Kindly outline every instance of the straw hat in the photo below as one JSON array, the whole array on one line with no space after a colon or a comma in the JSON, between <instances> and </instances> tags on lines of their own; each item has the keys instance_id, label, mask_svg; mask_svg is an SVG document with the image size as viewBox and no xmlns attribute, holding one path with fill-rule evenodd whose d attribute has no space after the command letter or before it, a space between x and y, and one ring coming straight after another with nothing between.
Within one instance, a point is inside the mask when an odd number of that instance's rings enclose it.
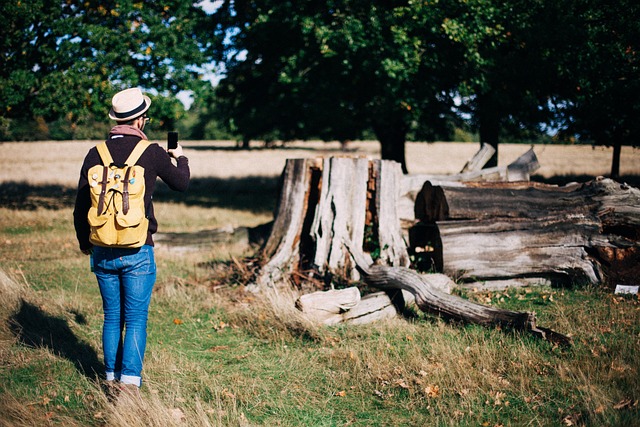
<instances>
[{"instance_id":1,"label":"straw hat","mask_svg":"<svg viewBox=\"0 0 640 427\"><path fill-rule=\"evenodd\" d=\"M151 101L149 97L142 94L142 91L138 88L131 88L118 92L112 99L112 107L109 113L109 117L113 120L120 121L128 121L141 115L147 111L151 105Z\"/></svg>"}]
</instances>

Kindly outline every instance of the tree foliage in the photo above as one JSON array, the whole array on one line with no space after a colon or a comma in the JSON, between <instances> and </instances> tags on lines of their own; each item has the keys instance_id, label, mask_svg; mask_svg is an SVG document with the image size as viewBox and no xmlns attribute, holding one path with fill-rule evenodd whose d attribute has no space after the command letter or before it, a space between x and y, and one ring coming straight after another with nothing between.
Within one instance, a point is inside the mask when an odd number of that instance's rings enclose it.
<instances>
[{"instance_id":1,"label":"tree foliage","mask_svg":"<svg viewBox=\"0 0 640 427\"><path fill-rule=\"evenodd\" d=\"M0 30L2 42L0 50L3 63L0 73L0 114L4 120L40 117L49 122L64 118L72 125L85 120L105 120L111 95L125 87L138 86L157 94L153 109L161 126L172 126L180 110L174 95L181 90L198 90L201 65L211 62L221 34L210 17L190 0L174 0L163 2L145 2L137 0L100 1L92 0L7 0L0 5L4 23Z\"/></svg>"},{"instance_id":2,"label":"tree foliage","mask_svg":"<svg viewBox=\"0 0 640 427\"><path fill-rule=\"evenodd\" d=\"M594 0L583 0L567 4L568 13L572 18L573 37L568 39L566 56L558 59L571 84L566 87L561 111L563 135L587 142L614 147L614 158L612 164L612 177L619 174L620 145L640 146L640 27L640 3L629 0L617 0L606 5Z\"/></svg>"},{"instance_id":3,"label":"tree foliage","mask_svg":"<svg viewBox=\"0 0 640 427\"><path fill-rule=\"evenodd\" d=\"M383 157L404 162L403 143L410 129L426 140L446 135L452 123L453 99L459 100L454 112L480 133L481 140L497 146L500 135L509 134L523 139L556 128L596 140L637 141L631 117L637 117L637 64L638 22L638 6L630 0L618 0L606 8L595 0L566 1L512 0L368 1L364 0L286 1L225 1L223 25L232 30L227 78L223 81L219 95L225 105L224 113L246 138L303 138L311 135L329 139L349 139L370 126L381 143Z\"/></svg>"},{"instance_id":4,"label":"tree foliage","mask_svg":"<svg viewBox=\"0 0 640 427\"><path fill-rule=\"evenodd\" d=\"M404 163L404 142L410 129L432 138L450 133L452 128L448 127L452 103L451 96L455 81L449 77L456 75L440 65L453 47L441 28L444 10L436 3L423 2L343 0L320 2L308 0L295 2L266 0L257 2L242 1L226 2L222 9L228 10L226 25L233 33L229 46L232 54L227 63L227 76L221 83L219 96L226 101L224 110L245 138L278 138L285 139L313 137L344 140L352 139L371 127L381 143L384 157Z\"/></svg>"}]
</instances>

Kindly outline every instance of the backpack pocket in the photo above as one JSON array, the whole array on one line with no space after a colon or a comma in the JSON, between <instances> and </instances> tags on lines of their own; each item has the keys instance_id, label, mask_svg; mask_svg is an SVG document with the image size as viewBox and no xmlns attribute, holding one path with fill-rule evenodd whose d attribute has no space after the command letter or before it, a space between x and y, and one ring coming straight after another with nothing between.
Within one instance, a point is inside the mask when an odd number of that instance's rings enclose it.
<instances>
[{"instance_id":1,"label":"backpack pocket","mask_svg":"<svg viewBox=\"0 0 640 427\"><path fill-rule=\"evenodd\" d=\"M100 246L106 246L116 244L117 238L117 231L113 224L112 214L108 212L98 216L97 208L91 207L88 213L87 219L90 226L90 234L89 239L92 244Z\"/></svg>"}]
</instances>

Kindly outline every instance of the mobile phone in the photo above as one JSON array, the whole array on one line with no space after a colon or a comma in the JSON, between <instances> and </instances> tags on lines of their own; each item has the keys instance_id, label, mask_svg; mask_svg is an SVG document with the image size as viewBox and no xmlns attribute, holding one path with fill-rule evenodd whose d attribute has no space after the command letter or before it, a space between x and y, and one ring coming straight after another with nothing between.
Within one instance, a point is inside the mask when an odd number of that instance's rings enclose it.
<instances>
[{"instance_id":1,"label":"mobile phone","mask_svg":"<svg viewBox=\"0 0 640 427\"><path fill-rule=\"evenodd\" d=\"M173 131L169 131L171 132L168 132L167 140L168 144L168 149L173 149L177 148L178 142L178 132Z\"/></svg>"}]
</instances>

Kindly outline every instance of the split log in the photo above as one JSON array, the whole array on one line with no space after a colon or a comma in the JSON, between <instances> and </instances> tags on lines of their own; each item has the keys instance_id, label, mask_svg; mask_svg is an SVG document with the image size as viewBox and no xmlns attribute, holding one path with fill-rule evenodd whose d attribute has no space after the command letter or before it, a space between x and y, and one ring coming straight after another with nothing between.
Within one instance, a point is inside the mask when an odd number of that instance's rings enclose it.
<instances>
[{"instance_id":1,"label":"split log","mask_svg":"<svg viewBox=\"0 0 640 427\"><path fill-rule=\"evenodd\" d=\"M429 181L436 185L442 185L455 186L455 183L472 182L508 182L529 181L531 173L538 169L540 165L533 149L532 147L509 165L468 171L464 171L458 174L442 175L418 174L406 175L403 180L402 186L403 190L403 194L419 191L425 181Z\"/></svg>"},{"instance_id":2,"label":"split log","mask_svg":"<svg viewBox=\"0 0 640 427\"><path fill-rule=\"evenodd\" d=\"M485 143L481 143L481 147L477 153L466 163L460 172L462 173L469 172L473 172L481 170L496 152L495 148L489 144Z\"/></svg>"},{"instance_id":3,"label":"split log","mask_svg":"<svg viewBox=\"0 0 640 427\"><path fill-rule=\"evenodd\" d=\"M355 286L344 289L312 292L300 296L296 301L295 306L311 320L328 325L334 325L340 323L363 324L397 316L398 312L403 313L406 309L415 305L415 298L412 293L401 290L370 293L360 297L360 290ZM455 284L450 278L441 274L420 275L422 281L431 288L446 294L450 294Z\"/></svg>"},{"instance_id":4,"label":"split log","mask_svg":"<svg viewBox=\"0 0 640 427\"><path fill-rule=\"evenodd\" d=\"M302 295L298 299L295 304L296 308L305 314L310 320L327 325L333 325L341 323L364 324L398 316L398 311L395 304L386 292L378 292L367 294L361 298L360 291L356 286L344 289L338 290L320 291Z\"/></svg>"}]
</instances>

